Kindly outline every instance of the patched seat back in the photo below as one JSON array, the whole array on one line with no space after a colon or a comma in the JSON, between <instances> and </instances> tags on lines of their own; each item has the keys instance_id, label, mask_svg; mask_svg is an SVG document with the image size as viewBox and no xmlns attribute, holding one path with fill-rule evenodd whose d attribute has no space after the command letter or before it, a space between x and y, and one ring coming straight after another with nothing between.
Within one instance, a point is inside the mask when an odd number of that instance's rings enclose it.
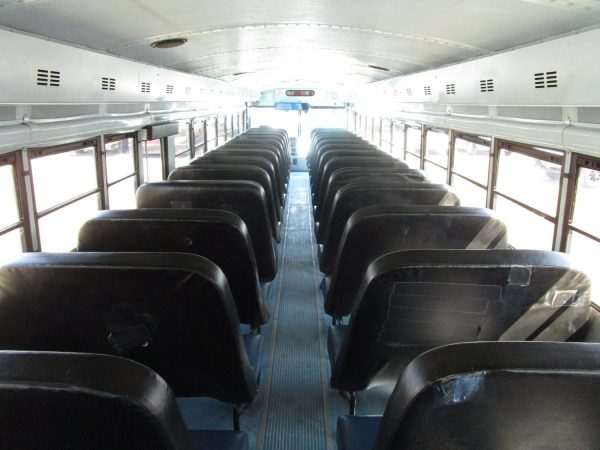
<instances>
[{"instance_id":1,"label":"patched seat back","mask_svg":"<svg viewBox=\"0 0 600 450\"><path fill-rule=\"evenodd\" d=\"M251 366L242 336L235 305L224 274L214 263L200 256L180 253L29 253L0 268L0 349L102 353L126 357L142 363L159 373L178 396L208 396L235 403L244 403L253 400L257 389L256 369Z\"/></svg>"},{"instance_id":2,"label":"patched seat back","mask_svg":"<svg viewBox=\"0 0 600 450\"><path fill-rule=\"evenodd\" d=\"M425 350L452 343L475 341L565 341L586 323L590 312L591 281L585 274L572 268L567 256L558 252L526 250L420 250L391 253L381 257L370 264L358 294L344 338L332 371L332 385L340 390L355 391L364 389L373 384L395 382L407 363Z\"/></svg>"}]
</instances>

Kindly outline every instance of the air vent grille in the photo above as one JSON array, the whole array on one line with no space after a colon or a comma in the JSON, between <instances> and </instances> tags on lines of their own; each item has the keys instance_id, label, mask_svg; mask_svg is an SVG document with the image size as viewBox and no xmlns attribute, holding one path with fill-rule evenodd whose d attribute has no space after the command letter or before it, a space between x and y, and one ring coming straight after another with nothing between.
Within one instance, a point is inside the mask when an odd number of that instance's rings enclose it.
<instances>
[{"instance_id":1,"label":"air vent grille","mask_svg":"<svg viewBox=\"0 0 600 450\"><path fill-rule=\"evenodd\" d=\"M144 93L150 93L151 88L151 84L147 82L142 82L141 85L141 92Z\"/></svg>"},{"instance_id":2,"label":"air vent grille","mask_svg":"<svg viewBox=\"0 0 600 450\"><path fill-rule=\"evenodd\" d=\"M557 71L551 71L547 72L534 73L534 86L536 89L545 88L553 88L558 86L558 76Z\"/></svg>"},{"instance_id":3,"label":"air vent grille","mask_svg":"<svg viewBox=\"0 0 600 450\"><path fill-rule=\"evenodd\" d=\"M446 87L446 94L451 95L455 94L456 92L455 88L455 84L447 84Z\"/></svg>"},{"instance_id":4,"label":"air vent grille","mask_svg":"<svg viewBox=\"0 0 600 450\"><path fill-rule=\"evenodd\" d=\"M37 85L42 86L60 86L60 77L61 75L59 71L54 71L46 69L37 69Z\"/></svg>"},{"instance_id":5,"label":"air vent grille","mask_svg":"<svg viewBox=\"0 0 600 450\"><path fill-rule=\"evenodd\" d=\"M431 95L431 86L425 86L424 89L424 94L427 96Z\"/></svg>"},{"instance_id":6,"label":"air vent grille","mask_svg":"<svg viewBox=\"0 0 600 450\"><path fill-rule=\"evenodd\" d=\"M101 89L103 90L107 90L114 91L116 88L116 82L115 78L103 77L102 78Z\"/></svg>"},{"instance_id":7,"label":"air vent grille","mask_svg":"<svg viewBox=\"0 0 600 450\"><path fill-rule=\"evenodd\" d=\"M166 88L166 93L169 94L173 94L174 89L173 85L167 85Z\"/></svg>"},{"instance_id":8,"label":"air vent grille","mask_svg":"<svg viewBox=\"0 0 600 450\"><path fill-rule=\"evenodd\" d=\"M412 90L411 88L407 88L406 91L406 95L408 96L412 96Z\"/></svg>"},{"instance_id":9,"label":"air vent grille","mask_svg":"<svg viewBox=\"0 0 600 450\"><path fill-rule=\"evenodd\" d=\"M483 92L493 92L494 90L494 80L492 79L489 79L485 80L480 80L480 91Z\"/></svg>"}]
</instances>

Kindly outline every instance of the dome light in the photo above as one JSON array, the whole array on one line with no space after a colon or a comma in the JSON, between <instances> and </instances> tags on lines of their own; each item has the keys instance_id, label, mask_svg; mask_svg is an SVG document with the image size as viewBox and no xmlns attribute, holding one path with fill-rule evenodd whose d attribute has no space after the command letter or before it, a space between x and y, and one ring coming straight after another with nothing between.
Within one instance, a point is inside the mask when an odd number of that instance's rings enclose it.
<instances>
[{"instance_id":1,"label":"dome light","mask_svg":"<svg viewBox=\"0 0 600 450\"><path fill-rule=\"evenodd\" d=\"M186 43L188 39L184 38L170 38L172 39L167 39L156 41L150 44L153 48L165 49L166 48L172 48L180 46Z\"/></svg>"}]
</instances>

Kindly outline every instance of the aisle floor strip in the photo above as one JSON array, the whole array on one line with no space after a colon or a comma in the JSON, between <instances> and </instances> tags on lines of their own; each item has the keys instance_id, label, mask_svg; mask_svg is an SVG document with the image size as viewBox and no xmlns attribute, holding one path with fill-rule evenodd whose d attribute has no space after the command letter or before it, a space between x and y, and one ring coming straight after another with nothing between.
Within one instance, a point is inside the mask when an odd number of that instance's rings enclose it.
<instances>
[{"instance_id":1,"label":"aisle floor strip","mask_svg":"<svg viewBox=\"0 0 600 450\"><path fill-rule=\"evenodd\" d=\"M257 450L333 450L333 441L329 400L326 348L323 332L323 315L317 279L314 242L312 236L312 219L310 213L310 194L307 172L296 172L290 177L289 197L286 213L279 292L274 306L269 358L263 385L264 392L260 425L257 435Z\"/></svg>"}]
</instances>

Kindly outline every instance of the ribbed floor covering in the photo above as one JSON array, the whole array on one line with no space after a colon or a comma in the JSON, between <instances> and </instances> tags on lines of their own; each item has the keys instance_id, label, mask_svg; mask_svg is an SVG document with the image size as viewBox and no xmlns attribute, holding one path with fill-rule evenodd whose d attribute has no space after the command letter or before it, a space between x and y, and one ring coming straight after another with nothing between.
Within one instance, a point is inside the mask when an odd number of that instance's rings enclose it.
<instances>
[{"instance_id":1,"label":"ribbed floor covering","mask_svg":"<svg viewBox=\"0 0 600 450\"><path fill-rule=\"evenodd\" d=\"M257 449L274 450L318 450L333 449L325 341L323 333L323 313L317 288L316 265L310 210L310 194L307 172L296 172L291 174L283 244L280 291L277 296L273 318L269 362L264 385L263 411L257 441Z\"/></svg>"},{"instance_id":2,"label":"ribbed floor covering","mask_svg":"<svg viewBox=\"0 0 600 450\"><path fill-rule=\"evenodd\" d=\"M308 172L292 172L290 179L287 201L282 228L282 240L278 247L279 266L278 275L271 284L268 297L271 320L261 329L265 339L261 381L257 398L241 417L241 429L249 434L251 448L259 450L335 450L334 428L338 415L347 414L347 403L329 387L330 372L326 346L326 336L331 318L323 314L323 302L318 286L322 276L318 269L310 197ZM232 429L231 407L215 399L177 399L189 429ZM375 389L357 394L359 414L382 414L390 388L382 391Z\"/></svg>"}]
</instances>

